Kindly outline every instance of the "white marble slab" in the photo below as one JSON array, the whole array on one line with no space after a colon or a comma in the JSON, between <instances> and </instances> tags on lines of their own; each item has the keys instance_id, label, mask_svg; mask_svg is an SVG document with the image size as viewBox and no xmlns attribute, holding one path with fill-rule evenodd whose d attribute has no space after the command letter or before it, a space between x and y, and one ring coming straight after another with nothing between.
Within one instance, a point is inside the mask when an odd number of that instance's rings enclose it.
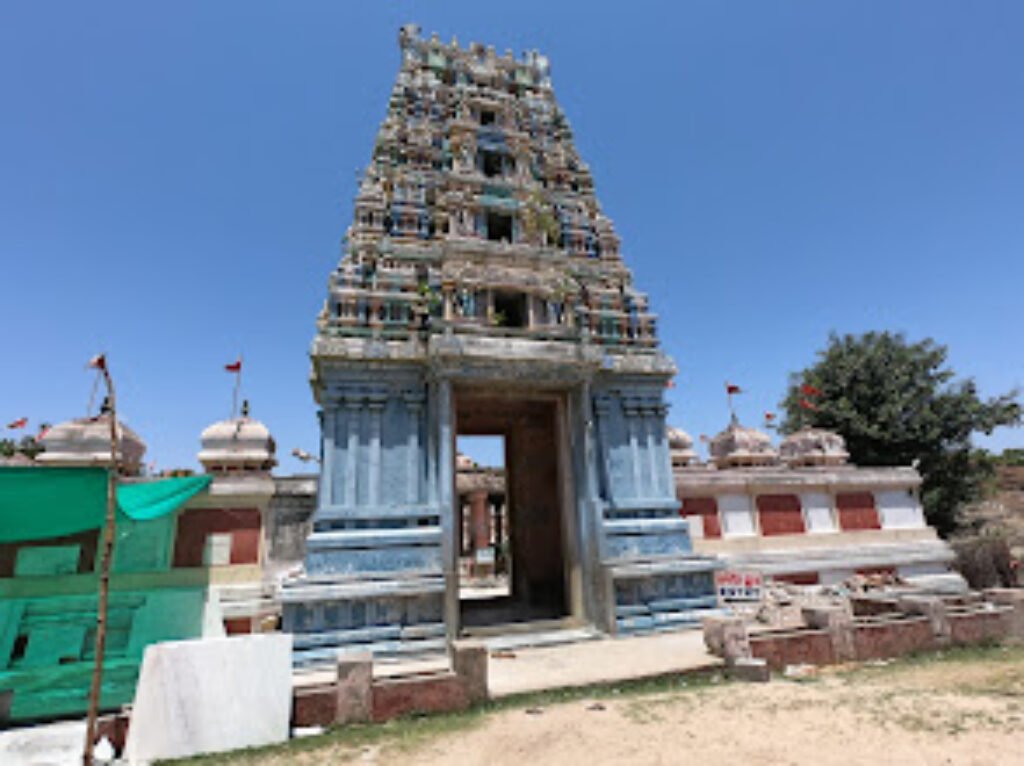
<instances>
[{"instance_id":1,"label":"white marble slab","mask_svg":"<svg viewBox=\"0 0 1024 766\"><path fill-rule=\"evenodd\" d=\"M291 666L292 637L286 633L159 643L146 649L134 703L126 750L127 761L133 764L146 764L158 759L178 758L282 742L288 737L292 692Z\"/></svg>"}]
</instances>

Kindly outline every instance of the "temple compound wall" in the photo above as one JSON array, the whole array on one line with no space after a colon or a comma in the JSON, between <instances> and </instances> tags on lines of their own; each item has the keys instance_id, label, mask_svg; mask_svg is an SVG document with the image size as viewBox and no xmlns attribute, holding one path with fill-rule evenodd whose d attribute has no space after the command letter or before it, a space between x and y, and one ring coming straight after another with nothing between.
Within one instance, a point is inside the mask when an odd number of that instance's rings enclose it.
<instances>
[{"instance_id":1,"label":"temple compound wall","mask_svg":"<svg viewBox=\"0 0 1024 766\"><path fill-rule=\"evenodd\" d=\"M567 121L554 98L547 59L533 51L518 59L474 43L467 48L421 37L414 26L400 31L401 68L356 202L341 261L331 276L311 353L313 390L322 412L322 477L303 573L282 586L284 629L293 632L298 663L329 661L338 650L366 645L379 653L438 649L470 628L543 620L592 625L610 632L649 629L686 622L714 603L713 561L692 554L686 523L677 514L665 432L664 388L676 369L658 347L655 317L620 256L618 236L596 200L591 172L576 151ZM455 437L472 433L506 437L513 593L486 606L459 600L459 510L455 484Z\"/></svg>"},{"instance_id":2,"label":"temple compound wall","mask_svg":"<svg viewBox=\"0 0 1024 766\"><path fill-rule=\"evenodd\" d=\"M921 475L912 467L861 467L850 465L842 437L819 429L804 429L784 438L777 451L767 434L733 423L710 442L711 461L697 464L691 437L675 428L670 431L676 492L694 540L695 550L719 558L730 571L755 572L775 580L804 585L834 585L857 575L885 574L932 591L961 592L967 588L964 579L950 568L955 556L949 545L926 523L919 496Z\"/></svg>"}]
</instances>

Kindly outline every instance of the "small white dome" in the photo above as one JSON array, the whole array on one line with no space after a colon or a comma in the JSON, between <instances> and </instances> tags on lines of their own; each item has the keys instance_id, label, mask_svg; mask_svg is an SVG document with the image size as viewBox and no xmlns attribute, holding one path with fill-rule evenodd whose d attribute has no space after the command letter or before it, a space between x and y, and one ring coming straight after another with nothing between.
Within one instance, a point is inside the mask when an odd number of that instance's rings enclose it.
<instances>
[{"instance_id":1,"label":"small white dome","mask_svg":"<svg viewBox=\"0 0 1024 766\"><path fill-rule=\"evenodd\" d=\"M456 470L471 470L477 467L475 461L462 453L456 453Z\"/></svg>"},{"instance_id":2,"label":"small white dome","mask_svg":"<svg viewBox=\"0 0 1024 766\"><path fill-rule=\"evenodd\" d=\"M268 429L263 423L248 416L247 407L243 407L243 415L237 418L217 422L206 428L201 434L201 449L197 458L207 472L228 471L268 471L276 465L276 444Z\"/></svg>"},{"instance_id":3,"label":"small white dome","mask_svg":"<svg viewBox=\"0 0 1024 766\"><path fill-rule=\"evenodd\" d=\"M693 448L694 443L689 434L681 429L669 426L666 430L666 434L673 468L689 465L697 459L697 455Z\"/></svg>"},{"instance_id":4,"label":"small white dome","mask_svg":"<svg viewBox=\"0 0 1024 766\"><path fill-rule=\"evenodd\" d=\"M710 453L717 467L729 467L771 465L777 461L777 454L768 435L756 429L745 427L733 420L727 428L712 439L710 445Z\"/></svg>"},{"instance_id":5,"label":"small white dome","mask_svg":"<svg viewBox=\"0 0 1024 766\"><path fill-rule=\"evenodd\" d=\"M834 432L816 428L806 427L785 438L780 446L780 453L783 459L792 466L837 465L845 463L849 457L843 437Z\"/></svg>"},{"instance_id":6,"label":"small white dome","mask_svg":"<svg viewBox=\"0 0 1024 766\"><path fill-rule=\"evenodd\" d=\"M37 464L57 466L109 466L111 450L110 443L110 413L105 411L93 418L80 418L61 423L50 428L39 442L45 450L36 457ZM118 448L118 466L124 474L138 474L147 445L134 431L119 420L117 424Z\"/></svg>"}]
</instances>

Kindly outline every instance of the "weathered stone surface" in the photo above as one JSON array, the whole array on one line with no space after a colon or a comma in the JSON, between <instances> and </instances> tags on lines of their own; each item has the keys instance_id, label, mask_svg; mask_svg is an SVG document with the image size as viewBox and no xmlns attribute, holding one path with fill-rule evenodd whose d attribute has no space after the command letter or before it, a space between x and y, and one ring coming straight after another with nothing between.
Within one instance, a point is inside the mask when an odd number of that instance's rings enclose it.
<instances>
[{"instance_id":1,"label":"weathered stone surface","mask_svg":"<svg viewBox=\"0 0 1024 766\"><path fill-rule=\"evenodd\" d=\"M952 636L947 607L945 603L939 598L930 596L907 595L900 598L897 603L898 608L906 614L927 616L931 624L935 640L938 645L946 645L952 640Z\"/></svg>"},{"instance_id":2,"label":"weathered stone surface","mask_svg":"<svg viewBox=\"0 0 1024 766\"><path fill-rule=\"evenodd\" d=\"M745 623L741 618L724 616L705 617L703 625L705 644L712 653L725 659L727 663L732 664L740 658L747 658L751 656L751 646Z\"/></svg>"},{"instance_id":3,"label":"weathered stone surface","mask_svg":"<svg viewBox=\"0 0 1024 766\"><path fill-rule=\"evenodd\" d=\"M372 716L372 701L373 663L372 654L367 652L340 655L337 664L337 700L334 723L360 722L369 721Z\"/></svg>"},{"instance_id":4,"label":"weathered stone surface","mask_svg":"<svg viewBox=\"0 0 1024 766\"><path fill-rule=\"evenodd\" d=\"M741 657L736 660L729 668L729 675L735 679L748 682L762 683L770 681L770 670L767 661L761 658Z\"/></svg>"},{"instance_id":5,"label":"weathered stone surface","mask_svg":"<svg viewBox=\"0 0 1024 766\"><path fill-rule=\"evenodd\" d=\"M280 742L287 739L291 701L291 635L262 635L163 643L147 647L137 688L126 752L129 763L146 763L159 759L179 758Z\"/></svg>"},{"instance_id":6,"label":"weathered stone surface","mask_svg":"<svg viewBox=\"0 0 1024 766\"><path fill-rule=\"evenodd\" d=\"M453 673L447 672L426 676L380 680L373 684L373 721L381 722L405 715L416 713L444 712L465 709L471 704L463 681Z\"/></svg>"},{"instance_id":7,"label":"weathered stone surface","mask_svg":"<svg viewBox=\"0 0 1024 766\"><path fill-rule=\"evenodd\" d=\"M1024 589L997 588L987 590L983 593L987 599L995 604L1012 608L1012 613L1008 618L1008 628L1010 636L1019 640L1024 640Z\"/></svg>"},{"instance_id":8,"label":"weathered stone surface","mask_svg":"<svg viewBox=\"0 0 1024 766\"><path fill-rule=\"evenodd\" d=\"M298 687L294 689L291 722L293 727L326 727L334 724L336 719L338 702L337 683Z\"/></svg>"},{"instance_id":9,"label":"weathered stone surface","mask_svg":"<svg viewBox=\"0 0 1024 766\"><path fill-rule=\"evenodd\" d=\"M456 642L452 648L452 662L454 671L463 683L468 700L472 703L482 702L488 700L488 652L486 646L472 642Z\"/></svg>"},{"instance_id":10,"label":"weathered stone surface","mask_svg":"<svg viewBox=\"0 0 1024 766\"><path fill-rule=\"evenodd\" d=\"M837 607L805 607L802 611L803 618L809 627L827 630L833 645L834 660L838 662L851 661L855 659L856 655L853 632L853 620L851 612L847 608Z\"/></svg>"}]
</instances>

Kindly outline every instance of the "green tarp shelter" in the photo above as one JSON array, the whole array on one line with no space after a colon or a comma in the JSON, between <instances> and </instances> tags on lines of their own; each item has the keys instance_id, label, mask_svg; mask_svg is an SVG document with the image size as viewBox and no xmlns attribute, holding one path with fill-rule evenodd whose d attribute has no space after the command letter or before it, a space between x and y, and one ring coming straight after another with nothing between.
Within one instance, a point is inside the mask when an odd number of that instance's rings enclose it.
<instances>
[{"instance_id":1,"label":"green tarp shelter","mask_svg":"<svg viewBox=\"0 0 1024 766\"><path fill-rule=\"evenodd\" d=\"M101 527L104 523L106 510L107 470L103 468L19 467L0 467L0 543L49 538L74 534ZM209 486L210 476L193 476L118 484L117 497L119 511L135 521L151 520L172 512Z\"/></svg>"}]
</instances>

